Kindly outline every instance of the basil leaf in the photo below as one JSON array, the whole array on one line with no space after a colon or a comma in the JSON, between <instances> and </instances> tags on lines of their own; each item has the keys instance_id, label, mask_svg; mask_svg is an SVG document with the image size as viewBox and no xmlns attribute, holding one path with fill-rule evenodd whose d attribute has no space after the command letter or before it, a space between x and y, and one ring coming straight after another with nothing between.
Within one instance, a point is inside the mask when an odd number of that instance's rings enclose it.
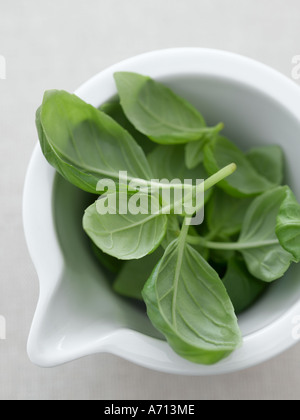
<instances>
[{"instance_id":1,"label":"basil leaf","mask_svg":"<svg viewBox=\"0 0 300 420\"><path fill-rule=\"evenodd\" d=\"M169 245L169 244L179 237L180 233L180 227L178 219L179 218L175 215L169 215L168 217L167 230L166 235L161 245L165 250Z\"/></svg>"},{"instance_id":2,"label":"basil leaf","mask_svg":"<svg viewBox=\"0 0 300 420\"><path fill-rule=\"evenodd\" d=\"M37 126L42 150L49 163L64 177L75 186L92 193L97 193L97 184L101 178L118 179L120 171L128 171L128 179L135 178L152 179L152 173L144 153L127 131L120 126L111 118L75 96L63 91L50 91L45 93L43 104L37 113Z\"/></svg>"},{"instance_id":3,"label":"basil leaf","mask_svg":"<svg viewBox=\"0 0 300 420\"><path fill-rule=\"evenodd\" d=\"M157 146L148 156L148 161L155 178L162 179L166 178L167 180L179 179L183 182L184 180L191 179L194 181L198 179L207 179L207 173L202 164L196 168L190 171L185 165L183 157L184 157L184 146L180 145L176 146Z\"/></svg>"},{"instance_id":4,"label":"basil leaf","mask_svg":"<svg viewBox=\"0 0 300 420\"><path fill-rule=\"evenodd\" d=\"M57 154L49 143L41 123L41 108L38 108L36 115L36 125L40 142L41 148L44 155L47 160L56 170L59 173L69 182L75 186L87 192L91 193L96 194L96 186L99 179L92 173L85 173L84 169L75 166L65 161Z\"/></svg>"},{"instance_id":5,"label":"basil leaf","mask_svg":"<svg viewBox=\"0 0 300 420\"><path fill-rule=\"evenodd\" d=\"M121 105L129 121L135 126L137 130L146 135L152 140L157 143L170 145L177 144L183 144L201 139L204 134L210 133L212 129L207 128L203 116L190 103L176 95L173 91L148 77L134 73L122 72L115 73L115 79L118 91L121 101Z\"/></svg>"},{"instance_id":6,"label":"basil leaf","mask_svg":"<svg viewBox=\"0 0 300 420\"><path fill-rule=\"evenodd\" d=\"M204 148L209 141L210 140L203 141L191 142L186 145L185 150L185 163L187 168L189 169L193 169L198 166L198 165L203 163L204 159Z\"/></svg>"},{"instance_id":7,"label":"basil leaf","mask_svg":"<svg viewBox=\"0 0 300 420\"><path fill-rule=\"evenodd\" d=\"M181 230L177 216L171 214L168 218L167 233L161 245L165 250L170 244L170 243L179 238ZM193 245L193 249L194 247L206 261L207 259L208 261L210 252L208 248L204 248L198 245ZM198 233L196 227L192 226L190 226L189 230L189 234L192 236L198 237Z\"/></svg>"},{"instance_id":8,"label":"basil leaf","mask_svg":"<svg viewBox=\"0 0 300 420\"><path fill-rule=\"evenodd\" d=\"M249 151L246 155L251 164L259 174L275 185L281 185L283 181L284 171L284 156L281 147L274 145L269 146L264 146L255 148Z\"/></svg>"},{"instance_id":9,"label":"basil leaf","mask_svg":"<svg viewBox=\"0 0 300 420\"><path fill-rule=\"evenodd\" d=\"M280 207L276 225L276 234L279 240L282 247L291 254L293 255L295 262L300 262L300 206L290 188L285 187L285 196L283 201Z\"/></svg>"},{"instance_id":10,"label":"basil leaf","mask_svg":"<svg viewBox=\"0 0 300 420\"><path fill-rule=\"evenodd\" d=\"M99 109L108 115L116 121L120 125L126 130L130 133L137 143L143 150L145 154L149 153L155 148L155 144L149 138L138 131L130 122L127 118L119 102L109 102L102 105Z\"/></svg>"},{"instance_id":11,"label":"basil leaf","mask_svg":"<svg viewBox=\"0 0 300 420\"><path fill-rule=\"evenodd\" d=\"M167 216L162 214L139 214L135 215L130 213L122 215L120 214L112 214L111 210L116 211L110 208L108 203L108 213L104 215L100 214L97 209L97 201L87 209L84 215L83 222L84 229L89 236L98 247L104 252L112 256L122 260L140 259L154 251L161 243L166 233L167 225ZM118 198L124 202L126 198L126 193L120 192Z\"/></svg>"},{"instance_id":12,"label":"basil leaf","mask_svg":"<svg viewBox=\"0 0 300 420\"><path fill-rule=\"evenodd\" d=\"M183 157L184 155L184 146L180 145L175 146L157 146L148 156L148 161L155 178L160 179L158 180L166 179L170 181L177 179L183 182L186 180L191 180L195 183L197 179L207 179L207 173L203 165L198 165L198 167L191 170L186 167ZM205 192L205 203L208 201L212 193L212 189Z\"/></svg>"},{"instance_id":13,"label":"basil leaf","mask_svg":"<svg viewBox=\"0 0 300 420\"><path fill-rule=\"evenodd\" d=\"M209 175L211 175L230 163L235 162L238 168L236 172L233 175L219 183L218 186L230 195L237 197L241 197L254 196L262 193L274 187L274 184L270 182L264 177L259 174L250 163L247 158L234 144L224 137L218 137L205 146L204 151L204 165Z\"/></svg>"},{"instance_id":14,"label":"basil leaf","mask_svg":"<svg viewBox=\"0 0 300 420\"><path fill-rule=\"evenodd\" d=\"M188 169L193 169L204 161L204 148L214 137L218 135L220 131L224 128L224 124L220 123L208 134L203 135L200 141L187 143L185 147L185 163Z\"/></svg>"},{"instance_id":15,"label":"basil leaf","mask_svg":"<svg viewBox=\"0 0 300 420\"><path fill-rule=\"evenodd\" d=\"M246 213L238 245L248 249L239 249L246 262L248 269L253 276L263 281L271 282L282 277L289 267L293 258L291 254L281 247L275 232L277 217L280 211L281 206L286 196L287 187L278 187L256 198L251 205Z\"/></svg>"},{"instance_id":16,"label":"basil leaf","mask_svg":"<svg viewBox=\"0 0 300 420\"><path fill-rule=\"evenodd\" d=\"M210 251L208 248L202 247L200 246L202 245L193 245L193 247L201 256L201 257L207 261L209 260L210 256ZM194 226L190 226L189 231L189 235L192 237L198 237L198 232L196 227ZM178 238L179 234L178 236L177 234L177 240Z\"/></svg>"},{"instance_id":17,"label":"basil leaf","mask_svg":"<svg viewBox=\"0 0 300 420\"><path fill-rule=\"evenodd\" d=\"M225 276L223 280L225 287L235 309L236 314L239 314L249 308L262 294L266 289L267 285L263 282L258 280L249 273L245 264L243 261L235 257L234 257L229 260L227 271Z\"/></svg>"},{"instance_id":18,"label":"basil leaf","mask_svg":"<svg viewBox=\"0 0 300 420\"><path fill-rule=\"evenodd\" d=\"M182 237L170 244L144 288L142 293L146 303L149 317L155 327L164 334L173 350L183 357L195 363L207 364L213 364L230 355L241 343L241 337L233 307L222 282L217 274L201 256L198 252L188 245L182 242Z\"/></svg>"},{"instance_id":19,"label":"basil leaf","mask_svg":"<svg viewBox=\"0 0 300 420\"><path fill-rule=\"evenodd\" d=\"M143 300L142 295L142 290L146 282L151 275L156 265L162 256L163 254L163 250L160 246L155 252L139 260L134 260L126 262L123 267L121 271L115 281L113 287L114 291L123 296L139 300Z\"/></svg>"},{"instance_id":20,"label":"basil leaf","mask_svg":"<svg viewBox=\"0 0 300 420\"><path fill-rule=\"evenodd\" d=\"M221 234L223 237L227 237L227 239L232 236L240 233L245 215L249 207L253 200L252 198L238 198L227 195L224 191L218 188L215 188L211 199L208 203L205 209L206 219L209 230L209 237L212 238Z\"/></svg>"}]
</instances>

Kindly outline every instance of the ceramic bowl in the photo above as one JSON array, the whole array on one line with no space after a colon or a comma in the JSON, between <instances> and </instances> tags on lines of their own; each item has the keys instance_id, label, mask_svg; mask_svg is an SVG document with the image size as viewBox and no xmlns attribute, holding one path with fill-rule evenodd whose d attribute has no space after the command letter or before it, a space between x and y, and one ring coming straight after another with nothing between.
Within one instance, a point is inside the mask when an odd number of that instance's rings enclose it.
<instances>
[{"instance_id":1,"label":"ceramic bowl","mask_svg":"<svg viewBox=\"0 0 300 420\"><path fill-rule=\"evenodd\" d=\"M28 354L33 363L45 367L53 367L87 355L104 352L113 354L137 364L154 370L177 374L196 375L213 375L244 369L262 362L280 353L296 343L295 331L300 313L300 266L294 265L282 279L274 283L267 292L254 306L239 317L239 323L244 339L244 345L227 359L213 366L202 366L191 363L176 355L165 341L161 339L147 318L144 307L135 305L129 300L118 296L112 291L110 279L105 276L91 252L81 226L83 212L90 199L88 195L73 187L59 177L46 161L37 145L28 169L24 194L24 225L28 246L40 281L40 296L28 343ZM255 146L271 144L281 145L285 152L287 167L286 179L300 199L300 89L295 83L272 69L250 59L227 52L203 49L172 49L153 52L135 57L113 66L101 72L78 89L75 93L87 102L97 107L116 96L116 89L112 74L117 71L130 71L146 74L166 84L201 110L210 125L223 120L226 127L225 133L242 148L247 149Z\"/></svg>"}]
</instances>

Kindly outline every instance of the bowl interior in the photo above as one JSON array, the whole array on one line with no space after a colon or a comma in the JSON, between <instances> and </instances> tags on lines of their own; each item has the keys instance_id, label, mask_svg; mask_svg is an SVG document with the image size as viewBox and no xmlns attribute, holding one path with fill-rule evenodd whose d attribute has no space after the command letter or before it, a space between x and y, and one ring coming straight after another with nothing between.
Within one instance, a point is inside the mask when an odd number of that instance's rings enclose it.
<instances>
[{"instance_id":1,"label":"bowl interior","mask_svg":"<svg viewBox=\"0 0 300 420\"><path fill-rule=\"evenodd\" d=\"M48 340L60 339L62 347L73 348L73 335L76 335L76 345L86 342L85 337L93 337L96 341L110 332L121 327L126 327L150 336L159 337L146 315L144 306L118 296L112 290L112 279L100 266L93 256L87 239L82 229L82 218L84 209L96 198L73 187L57 175L53 191L53 212L59 241L65 261L65 270L57 287L55 296L51 301L51 319L45 319L47 334L44 338L46 346ZM298 182L300 170L296 151L300 145L298 135L300 131L299 121L274 100L258 91L245 85L224 78L181 74L183 75L160 80L191 102L202 112L209 124L214 124L221 121L225 123L225 134L244 150L261 145L274 144L281 145L285 153L286 161L286 181L300 199L300 186ZM238 318L244 337L265 327L285 313L300 298L300 267L294 265L282 279L272 284L264 296L251 308Z\"/></svg>"}]
</instances>

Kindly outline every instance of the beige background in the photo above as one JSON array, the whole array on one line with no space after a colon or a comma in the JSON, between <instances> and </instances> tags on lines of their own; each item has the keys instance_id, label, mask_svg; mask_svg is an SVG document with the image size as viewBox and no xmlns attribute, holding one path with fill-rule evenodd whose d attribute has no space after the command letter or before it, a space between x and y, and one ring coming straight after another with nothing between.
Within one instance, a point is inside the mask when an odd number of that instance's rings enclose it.
<instances>
[{"instance_id":1,"label":"beige background","mask_svg":"<svg viewBox=\"0 0 300 420\"><path fill-rule=\"evenodd\" d=\"M225 49L252 57L276 68L290 77L292 56L300 53L300 0L89 0L85 2L77 0L0 0L0 55L5 55L7 62L7 80L0 80L0 250L0 313L7 318L7 341L0 341L0 399L233 399L300 399L300 345L264 365L242 372L214 378L192 378L167 375L149 371L109 355L97 355L53 370L44 370L31 365L26 354L26 342L38 295L38 280L33 266L29 258L23 236L21 214L21 197L26 168L37 138L34 125L34 113L41 101L44 90L51 88L61 88L71 91L100 70L129 56L159 48L184 46L207 47Z\"/></svg>"}]
</instances>

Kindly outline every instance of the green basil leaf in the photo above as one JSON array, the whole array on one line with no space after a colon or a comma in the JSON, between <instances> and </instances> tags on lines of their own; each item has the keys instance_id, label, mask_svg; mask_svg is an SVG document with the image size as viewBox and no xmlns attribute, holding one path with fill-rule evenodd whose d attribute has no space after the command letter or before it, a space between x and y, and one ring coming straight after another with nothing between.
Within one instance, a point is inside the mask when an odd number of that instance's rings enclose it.
<instances>
[{"instance_id":1,"label":"green basil leaf","mask_svg":"<svg viewBox=\"0 0 300 420\"><path fill-rule=\"evenodd\" d=\"M246 213L238 245L245 248L240 250L246 262L248 269L253 276L263 281L271 282L282 277L289 267L293 259L292 255L283 248L279 242L275 232L277 217L280 211L281 206L286 196L287 187L278 187L263 194L255 199Z\"/></svg>"},{"instance_id":2,"label":"green basil leaf","mask_svg":"<svg viewBox=\"0 0 300 420\"><path fill-rule=\"evenodd\" d=\"M295 262L300 262L300 206L295 196L289 187L285 187L285 196L283 201L280 207L276 225L276 234L279 240L282 247L291 254L293 255Z\"/></svg>"},{"instance_id":3,"label":"green basil leaf","mask_svg":"<svg viewBox=\"0 0 300 420\"><path fill-rule=\"evenodd\" d=\"M259 174L275 185L281 185L283 181L284 173L284 157L283 152L281 147L274 145L269 146L264 146L255 148L249 151L246 155L251 164Z\"/></svg>"},{"instance_id":4,"label":"green basil leaf","mask_svg":"<svg viewBox=\"0 0 300 420\"><path fill-rule=\"evenodd\" d=\"M173 241L178 239L180 235L181 229L178 219L178 217L174 215L169 215L168 218L167 232L165 237L161 245L165 250ZM193 248L197 250L204 259L207 260L209 259L210 252L208 248L201 247L200 245L193 245ZM198 237L198 233L196 227L192 226L190 226L189 230L189 234L192 236Z\"/></svg>"},{"instance_id":5,"label":"green basil leaf","mask_svg":"<svg viewBox=\"0 0 300 420\"><path fill-rule=\"evenodd\" d=\"M238 198L230 196L222 190L218 188L215 188L211 199L208 203L205 209L206 220L209 231L209 236L211 239L221 234L227 239L232 236L240 233L245 215L249 207L253 200L252 198Z\"/></svg>"},{"instance_id":6,"label":"green basil leaf","mask_svg":"<svg viewBox=\"0 0 300 420\"><path fill-rule=\"evenodd\" d=\"M198 167L191 170L186 167L183 157L184 155L184 146L180 145L172 146L162 146L162 145L155 148L148 156L148 161L155 178L160 179L158 180L166 179L170 181L177 179L183 182L186 180L192 180L195 186L196 180L207 179L207 173L203 165L198 165ZM211 189L205 192L205 204L209 199L213 190Z\"/></svg>"},{"instance_id":7,"label":"green basil leaf","mask_svg":"<svg viewBox=\"0 0 300 420\"><path fill-rule=\"evenodd\" d=\"M241 337L233 307L222 282L217 274L201 256L198 252L188 245L183 243L180 238L170 245L144 287L142 294L146 303L149 317L155 327L164 334L174 351L183 357L195 363L207 364L213 364L230 355L241 343Z\"/></svg>"},{"instance_id":8,"label":"green basil leaf","mask_svg":"<svg viewBox=\"0 0 300 420\"><path fill-rule=\"evenodd\" d=\"M224 137L218 137L205 146L204 151L204 165L209 175L211 175L232 162L236 163L238 170L232 175L218 184L219 187L229 194L236 197L246 197L258 195L274 187L274 184L270 182L264 177L259 174L250 163L247 158L234 144Z\"/></svg>"},{"instance_id":9,"label":"green basil leaf","mask_svg":"<svg viewBox=\"0 0 300 420\"><path fill-rule=\"evenodd\" d=\"M122 72L115 73L115 79L118 91L121 101L121 105L127 117L137 130L146 135L154 141L161 144L183 144L193 141L197 141L205 134L210 133L212 129L207 128L203 116L189 102L178 96L170 89L148 77L134 73Z\"/></svg>"},{"instance_id":10,"label":"green basil leaf","mask_svg":"<svg viewBox=\"0 0 300 420\"><path fill-rule=\"evenodd\" d=\"M212 139L218 135L220 131L224 128L224 124L220 123L220 124L216 126L214 130L211 131L211 133L203 135L203 137L199 140L201 141L187 143L185 147L185 163L188 169L193 169L204 161L204 148Z\"/></svg>"},{"instance_id":11,"label":"green basil leaf","mask_svg":"<svg viewBox=\"0 0 300 420\"><path fill-rule=\"evenodd\" d=\"M117 124L113 119L89 105L76 96L63 91L47 91L44 97L43 104L37 113L37 126L42 150L46 158L55 169L70 182L76 186L88 192L97 193L97 185L100 179L106 178L118 180L119 171L127 171L129 179L134 178L152 179L152 173L144 153L127 131Z\"/></svg>"},{"instance_id":12,"label":"green basil leaf","mask_svg":"<svg viewBox=\"0 0 300 420\"><path fill-rule=\"evenodd\" d=\"M140 259L153 252L160 245L166 233L168 217L162 214L157 215L153 214L139 214L135 215L128 212L128 214L112 214L110 207L110 203L108 203L108 213L104 215L99 213L97 207L97 201L87 209L84 215L83 222L84 229L89 236L97 246L105 253L122 260ZM120 191L119 199L125 202L126 194Z\"/></svg>"},{"instance_id":13,"label":"green basil leaf","mask_svg":"<svg viewBox=\"0 0 300 420\"><path fill-rule=\"evenodd\" d=\"M239 314L249 308L262 294L266 290L267 284L264 282L260 281L254 277L249 273L245 264L243 261L235 257L234 257L229 260L227 271L223 281L228 294L233 304L236 314Z\"/></svg>"},{"instance_id":14,"label":"green basil leaf","mask_svg":"<svg viewBox=\"0 0 300 420\"><path fill-rule=\"evenodd\" d=\"M116 121L120 125L126 130L130 133L137 143L143 150L145 154L149 153L155 148L155 144L149 138L138 131L130 122L127 118L119 102L109 102L102 105L99 109L108 115Z\"/></svg>"},{"instance_id":15,"label":"green basil leaf","mask_svg":"<svg viewBox=\"0 0 300 420\"><path fill-rule=\"evenodd\" d=\"M203 258L207 261L209 260L210 256L210 250L207 248L203 247L200 245L192 245L192 246L201 256ZM199 235L197 229L198 228L194 226L190 226L189 231L189 235L192 237L198 237ZM177 238L178 240L178 236L177 234Z\"/></svg>"},{"instance_id":16,"label":"green basil leaf","mask_svg":"<svg viewBox=\"0 0 300 420\"><path fill-rule=\"evenodd\" d=\"M204 141L191 142L186 145L185 150L185 163L187 168L189 169L193 169L198 166L198 165L203 163L204 159L204 148L209 141L208 140Z\"/></svg>"},{"instance_id":17,"label":"green basil leaf","mask_svg":"<svg viewBox=\"0 0 300 420\"><path fill-rule=\"evenodd\" d=\"M169 215L168 217L167 230L166 235L161 245L165 250L169 245L169 244L178 238L180 234L181 230L178 219L178 216L174 215Z\"/></svg>"},{"instance_id":18,"label":"green basil leaf","mask_svg":"<svg viewBox=\"0 0 300 420\"><path fill-rule=\"evenodd\" d=\"M185 165L184 158L184 146L180 145L177 146L157 146L147 157L152 171L155 177L159 179L166 179L171 180L176 179L180 179L182 182L187 179L191 179L194 181L198 179L207 179L207 173L202 164L190 171Z\"/></svg>"},{"instance_id":19,"label":"green basil leaf","mask_svg":"<svg viewBox=\"0 0 300 420\"><path fill-rule=\"evenodd\" d=\"M65 161L57 154L49 143L41 123L41 108L38 108L36 115L36 125L40 142L41 148L44 155L48 162L69 182L75 186L81 189L90 193L96 194L96 186L99 179L92 173L86 173L83 168L76 167L73 165Z\"/></svg>"},{"instance_id":20,"label":"green basil leaf","mask_svg":"<svg viewBox=\"0 0 300 420\"><path fill-rule=\"evenodd\" d=\"M139 300L143 300L142 295L142 291L145 284L151 275L155 267L163 255L163 250L160 246L155 252L139 260L134 260L126 262L114 283L114 291L123 296Z\"/></svg>"}]
</instances>

